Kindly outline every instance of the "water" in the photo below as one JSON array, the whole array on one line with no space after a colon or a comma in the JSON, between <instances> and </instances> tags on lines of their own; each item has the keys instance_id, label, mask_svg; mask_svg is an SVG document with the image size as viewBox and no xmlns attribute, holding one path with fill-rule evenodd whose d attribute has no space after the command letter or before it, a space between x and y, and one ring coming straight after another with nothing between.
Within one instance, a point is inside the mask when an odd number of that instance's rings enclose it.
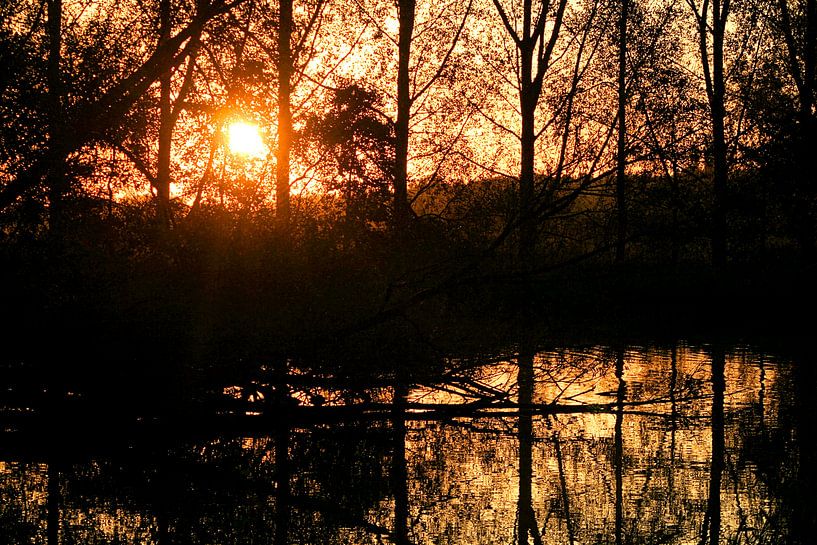
<instances>
[{"instance_id":1,"label":"water","mask_svg":"<svg viewBox=\"0 0 817 545\"><path fill-rule=\"evenodd\" d=\"M551 351L483 365L464 365L436 384L345 390L291 385L291 394L302 406L277 407L259 400L269 388L225 387L225 397L250 399L246 419L263 424L209 432L175 427L154 435L149 426L106 443L108 429L87 421L74 423L97 441L80 449L60 433L57 445L40 436L29 449L17 443L23 430L7 428L0 446L0 543L237 543L589 544L810 543L814 524L812 456L803 437L814 430L812 373L801 363L743 348L691 347L682 344L673 348L629 347L624 351L600 347Z\"/></svg>"}]
</instances>

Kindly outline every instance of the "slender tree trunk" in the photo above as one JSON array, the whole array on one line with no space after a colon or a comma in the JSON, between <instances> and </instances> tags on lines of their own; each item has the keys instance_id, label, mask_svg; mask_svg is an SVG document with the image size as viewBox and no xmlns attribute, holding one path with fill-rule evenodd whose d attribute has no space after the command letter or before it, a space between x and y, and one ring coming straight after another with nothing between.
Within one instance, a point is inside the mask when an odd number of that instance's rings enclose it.
<instances>
[{"instance_id":1,"label":"slender tree trunk","mask_svg":"<svg viewBox=\"0 0 817 545\"><path fill-rule=\"evenodd\" d=\"M799 152L800 158L798 172L798 235L802 261L809 265L817 262L817 250L815 246L815 232L814 209L815 186L813 178L817 162L815 158L815 149L817 149L817 120L814 113L817 87L817 0L806 0L806 16L803 45L804 51L803 55L804 67L803 83L800 93L800 126L801 130Z\"/></svg>"},{"instance_id":2,"label":"slender tree trunk","mask_svg":"<svg viewBox=\"0 0 817 545\"><path fill-rule=\"evenodd\" d=\"M49 220L52 233L58 233L62 230L64 201L66 191L65 154L63 150L67 148L63 126L62 98L63 88L61 66L61 26L62 0L48 0L48 29L49 49L47 65L49 141L49 161L47 177L47 182L49 197Z\"/></svg>"},{"instance_id":3,"label":"slender tree trunk","mask_svg":"<svg viewBox=\"0 0 817 545\"><path fill-rule=\"evenodd\" d=\"M795 26L788 0L778 0L779 16L782 31L788 55L788 69L797 88L799 105L797 142L795 164L795 199L793 213L794 234L800 249L802 261L806 264L817 262L817 250L815 246L815 228L814 207L815 186L812 180L814 170L817 166L813 151L817 145L817 120L813 112L816 100L817 80L815 76L817 59L817 0L804 0L805 14L804 26Z\"/></svg>"},{"instance_id":4,"label":"slender tree trunk","mask_svg":"<svg viewBox=\"0 0 817 545\"><path fill-rule=\"evenodd\" d=\"M157 198L157 221L161 229L169 226L170 220L170 164L173 126L171 100L171 70L169 69L160 75L160 119L156 184ZM160 7L159 43L163 44L169 39L171 30L171 0L161 0Z\"/></svg>"},{"instance_id":5,"label":"slender tree trunk","mask_svg":"<svg viewBox=\"0 0 817 545\"><path fill-rule=\"evenodd\" d=\"M520 228L519 255L522 267L526 269L531 268L536 241L536 224L532 216L533 210L535 166L535 113L539 94L533 79L533 64L535 43L531 36L532 28L532 0L524 0L523 23L521 41L519 45L521 86L520 91L521 130L520 139L521 150L520 161L519 198Z\"/></svg>"},{"instance_id":6,"label":"slender tree trunk","mask_svg":"<svg viewBox=\"0 0 817 545\"><path fill-rule=\"evenodd\" d=\"M535 160L536 133L535 128L536 110L540 96L541 80L538 76L543 76L548 61L540 53L545 49L543 31L538 35L534 28L532 0L524 0L522 4L522 23L518 36L507 21L507 16L497 0L495 4L506 24L506 28L515 39L519 57L519 95L521 120L520 143L520 163L518 204L519 224L519 261L523 270L529 270L533 267L537 227L534 214ZM533 468L533 415L530 407L534 393L534 352L529 338L523 338L518 359L519 414L518 419L519 462L518 545L527 545L529 536L533 538L534 545L541 545L542 541L533 506L532 490ZM529 286L526 286L520 312L523 323L528 323L532 312L529 294ZM552 39L558 34L560 22L556 22L552 31ZM547 17L547 10L543 10L540 16ZM538 42L540 55L536 55ZM539 63L534 67L534 58Z\"/></svg>"},{"instance_id":7,"label":"slender tree trunk","mask_svg":"<svg viewBox=\"0 0 817 545\"><path fill-rule=\"evenodd\" d=\"M60 124L60 116L62 112L61 98L62 94L61 51L61 24L62 0L48 0L48 29L49 49L47 67L47 76L49 111L49 119L52 140L56 139Z\"/></svg>"},{"instance_id":8,"label":"slender tree trunk","mask_svg":"<svg viewBox=\"0 0 817 545\"><path fill-rule=\"evenodd\" d=\"M727 147L725 133L725 84L724 61L724 39L726 23L728 15L720 0L712 0L713 15L712 80L712 91L710 108L712 127L713 181L712 247L712 263L717 269L725 266L727 247L726 243L727 235L726 206L728 179Z\"/></svg>"},{"instance_id":9,"label":"slender tree trunk","mask_svg":"<svg viewBox=\"0 0 817 545\"><path fill-rule=\"evenodd\" d=\"M520 142L520 160L518 206L518 230L519 236L518 255L522 270L532 268L537 238L537 226L535 205L535 146L537 135L535 125L536 113L545 74L551 65L551 59L562 24L567 0L560 0L554 6L547 2L539 3L539 19L534 21L533 0L523 0L521 4L522 16L521 27L516 16L511 17L500 0L494 0L494 4L507 32L515 44L517 55L521 128L519 136ZM558 178L561 178L563 156L559 159ZM514 12L519 9L519 2L510 3ZM573 89L569 102L571 106Z\"/></svg>"},{"instance_id":10,"label":"slender tree trunk","mask_svg":"<svg viewBox=\"0 0 817 545\"><path fill-rule=\"evenodd\" d=\"M616 263L624 263L626 256L627 216L625 175L626 161L626 115L627 93L626 87L627 53L627 31L629 0L620 0L619 34L618 69L618 128L616 184L617 222Z\"/></svg>"},{"instance_id":11,"label":"slender tree trunk","mask_svg":"<svg viewBox=\"0 0 817 545\"><path fill-rule=\"evenodd\" d=\"M680 191L677 174L678 170L674 159L669 181L671 190L672 214L671 253L671 261L674 268L678 267L680 256L681 237L680 230L680 222L679 220L681 203L680 196Z\"/></svg>"},{"instance_id":12,"label":"slender tree trunk","mask_svg":"<svg viewBox=\"0 0 817 545\"><path fill-rule=\"evenodd\" d=\"M521 264L524 269L530 269L533 264L533 258L536 242L536 223L533 217L534 181L534 160L535 156L534 145L534 107L523 107L522 116L521 160L519 194L520 232L519 255ZM523 103L531 101L523 99Z\"/></svg>"},{"instance_id":13,"label":"slender tree trunk","mask_svg":"<svg viewBox=\"0 0 817 545\"><path fill-rule=\"evenodd\" d=\"M799 158L797 166L796 181L795 224L797 243L799 247L801 262L805 265L810 265L817 261L817 251L815 247L815 224L813 214L813 201L815 193L812 180L817 164L814 157L814 152L817 141L814 137L814 129L809 130L806 124L814 122L801 114L803 126L801 132L798 152Z\"/></svg>"},{"instance_id":14,"label":"slender tree trunk","mask_svg":"<svg viewBox=\"0 0 817 545\"><path fill-rule=\"evenodd\" d=\"M399 15L397 105L397 116L395 128L395 152L394 195L393 211L395 226L400 228L406 225L410 217L410 212L407 189L407 176L409 133L409 124L412 102L410 92L410 65L411 45L414 27L416 4L415 0L399 0L398 5Z\"/></svg>"},{"instance_id":15,"label":"slender tree trunk","mask_svg":"<svg viewBox=\"0 0 817 545\"><path fill-rule=\"evenodd\" d=\"M291 94L292 62L291 45L293 0L280 0L278 45L279 51L278 69L279 73L278 98L278 141L276 175L276 181L277 219L280 227L285 230L289 228L291 211L290 206L290 151L292 135L292 124L290 100Z\"/></svg>"}]
</instances>

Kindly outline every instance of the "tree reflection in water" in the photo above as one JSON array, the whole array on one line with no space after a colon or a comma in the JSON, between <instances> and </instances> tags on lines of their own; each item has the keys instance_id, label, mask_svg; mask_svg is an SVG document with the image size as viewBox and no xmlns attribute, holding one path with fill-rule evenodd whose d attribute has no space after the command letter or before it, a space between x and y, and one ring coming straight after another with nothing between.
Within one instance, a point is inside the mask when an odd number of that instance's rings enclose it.
<instances>
[{"instance_id":1,"label":"tree reflection in water","mask_svg":"<svg viewBox=\"0 0 817 545\"><path fill-rule=\"evenodd\" d=\"M615 545L622 545L623 541L623 477L624 469L623 446L623 433L624 403L626 395L626 383L624 378L625 353L623 348L617 349L615 375L618 383L616 393L614 444L615 490Z\"/></svg>"},{"instance_id":2,"label":"tree reflection in water","mask_svg":"<svg viewBox=\"0 0 817 545\"><path fill-rule=\"evenodd\" d=\"M328 406L277 408L279 418L267 411L268 425L238 432L222 429L212 436L179 432L136 436L98 449L72 445L70 433L56 434L49 448L3 440L0 461L0 543L395 543L520 543L537 544L612 543L810 543L815 530L812 492L815 488L814 454L803 439L814 435L815 372L804 357L788 359L736 349L695 349L681 345L668 348L594 348L523 353L509 362L459 368L443 383L420 386L401 385L360 396L321 393ZM6 432L8 440L20 436L18 430Z\"/></svg>"},{"instance_id":3,"label":"tree reflection in water","mask_svg":"<svg viewBox=\"0 0 817 545\"><path fill-rule=\"evenodd\" d=\"M533 367L534 357L533 353L521 353L518 357L518 380L519 414L518 418L519 482L517 513L518 524L517 537L520 544L528 544L531 537L534 544L538 545L542 542L532 501L533 461L533 412L531 406L533 401L534 383L534 371Z\"/></svg>"}]
</instances>

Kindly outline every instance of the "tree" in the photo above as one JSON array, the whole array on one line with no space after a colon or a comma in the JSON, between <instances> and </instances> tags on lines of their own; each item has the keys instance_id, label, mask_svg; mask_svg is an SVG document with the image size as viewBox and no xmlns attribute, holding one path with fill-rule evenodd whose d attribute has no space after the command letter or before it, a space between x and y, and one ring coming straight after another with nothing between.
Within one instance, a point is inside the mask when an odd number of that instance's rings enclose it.
<instances>
[{"instance_id":1,"label":"tree","mask_svg":"<svg viewBox=\"0 0 817 545\"><path fill-rule=\"evenodd\" d=\"M817 248L815 248L815 224L814 213L815 185L813 181L813 174L817 168L814 151L817 144L817 69L817 0L776 0L777 13L773 25L784 42L787 55L786 64L790 76L796 87L798 104L797 121L799 129L798 142L795 150L797 167L795 206L795 230L803 261L809 265L817 259Z\"/></svg>"},{"instance_id":2,"label":"tree","mask_svg":"<svg viewBox=\"0 0 817 545\"><path fill-rule=\"evenodd\" d=\"M59 231L62 221L62 201L66 191L65 166L66 153L62 149L66 144L66 135L62 127L63 119L62 97L63 91L61 66L62 32L62 0L48 0L48 50L47 73L48 95L48 133L49 137L48 148L48 184L50 205L50 225L53 230Z\"/></svg>"},{"instance_id":3,"label":"tree","mask_svg":"<svg viewBox=\"0 0 817 545\"><path fill-rule=\"evenodd\" d=\"M559 45L569 4L561 0L557 3L525 1L520 5L506 6L499 0L494 0L494 6L514 50L505 54L509 61L513 58L513 86L518 96L519 132L493 119L493 123L514 136L519 142L518 209L516 225L519 233L518 253L523 269L531 267L537 236L538 223L545 217L553 217L569 208L596 181L601 158L612 134L616 122L605 119L604 112L593 102L597 95L592 84L582 85L599 47L598 37L604 36L608 27L608 18L598 18L600 2L592 2L583 9L570 10L569 31ZM549 174L536 176L537 151L543 155L553 157L553 166ZM549 130L553 132L549 149L537 150L537 143ZM566 184L568 168L573 170L574 183ZM550 79L547 96L543 94L546 79ZM568 154L572 145L572 158Z\"/></svg>"},{"instance_id":4,"label":"tree","mask_svg":"<svg viewBox=\"0 0 817 545\"><path fill-rule=\"evenodd\" d=\"M321 172L326 179L328 189L341 192L345 201L347 225L351 228L363 227L368 221L385 221L388 217L388 209L392 204L390 190L395 169L394 164L395 148L394 127L381 114L381 100L377 93L353 83L335 90L330 110L322 115L316 113L307 125L305 137L316 142L321 149L321 154L331 156L331 168ZM332 182L335 176L340 178Z\"/></svg>"},{"instance_id":5,"label":"tree","mask_svg":"<svg viewBox=\"0 0 817 545\"><path fill-rule=\"evenodd\" d=\"M160 225L168 225L170 218L169 210L170 198L170 165L173 128L171 100L171 70L166 70L160 77L160 115L159 142L156 183L157 198L158 202L157 213ZM171 31L171 0L160 0L159 42L162 43L169 39ZM191 58L191 67L193 62Z\"/></svg>"},{"instance_id":6,"label":"tree","mask_svg":"<svg viewBox=\"0 0 817 545\"><path fill-rule=\"evenodd\" d=\"M624 157L620 146L617 155L617 180L628 164L635 164L641 174L634 176L619 202L628 201L625 212L631 219L624 234L636 238L650 233L655 227L668 229L671 242L671 262L676 263L679 259L683 229L681 212L685 203L681 197L682 178L694 176L699 170L703 146L701 139L702 130L701 115L706 109L694 80L684 65L678 62L677 53L683 49L684 28L688 23L680 7L673 2L640 3L631 1L627 10L626 66L622 72L620 36L617 36L619 109L624 108L626 118ZM662 208L668 210L671 217L667 225L660 224ZM638 180L646 182L651 194L640 194ZM617 250L621 248L622 232L617 232ZM652 201L651 195L662 199L659 204Z\"/></svg>"},{"instance_id":7,"label":"tree","mask_svg":"<svg viewBox=\"0 0 817 545\"><path fill-rule=\"evenodd\" d=\"M155 167L149 167L151 161L140 152L129 147L119 138L111 138L109 143L126 155L149 181L156 192L156 220L160 229L167 229L172 224L172 216L170 202L171 172L171 163L174 132L180 116L186 104L186 100L194 85L194 76L203 28L190 38L190 48L186 68L182 71L171 67L164 71L159 78L158 133ZM172 0L160 0L158 8L158 45L163 44L170 38L179 10L174 10ZM181 82L174 99L172 95L174 90L174 78L179 71L183 73ZM137 138L146 135L140 134Z\"/></svg>"},{"instance_id":8,"label":"tree","mask_svg":"<svg viewBox=\"0 0 817 545\"><path fill-rule=\"evenodd\" d=\"M535 162L536 125L536 113L542 91L543 80L550 65L552 56L561 30L567 1L559 0L553 13L550 2L544 1L538 2L538 12L534 13L533 0L525 0L522 5L521 14L510 14L499 0L494 0L494 4L506 30L513 40L519 55L518 73L519 91L519 110L521 119L520 148L519 200L521 225L519 249L520 259L524 266L530 266L535 245L536 229L533 219ZM521 28L517 28L518 18L521 18ZM510 21L513 15L517 15L515 22Z\"/></svg>"},{"instance_id":9,"label":"tree","mask_svg":"<svg viewBox=\"0 0 817 545\"><path fill-rule=\"evenodd\" d=\"M394 201L394 217L396 226L404 226L409 217L407 189L407 172L409 137L409 121L412 99L410 93L409 67L411 52L411 46L415 20L416 0L399 0L397 4L399 21L398 44L397 103L397 116L395 126L396 137L395 142Z\"/></svg>"},{"instance_id":10,"label":"tree","mask_svg":"<svg viewBox=\"0 0 817 545\"><path fill-rule=\"evenodd\" d=\"M35 151L28 164L7 183L0 193L0 210L13 204L23 195L35 192L45 184L48 188L53 213L58 215L51 221L59 223L60 203L75 183L70 177L60 175L61 166L69 156L85 148L108 140L111 133L121 124L131 108L163 74L177 66L189 56L197 46L194 37L201 34L206 25L215 18L231 10L244 0L216 0L198 3L195 11L176 33L168 37L143 56L136 53L119 62L125 66L124 70L116 61L116 57L108 58L104 69L88 61L71 67L71 78L64 77L65 81L59 81L59 48L56 39L58 2L54 0L50 10L52 15L49 31L51 47L49 75L52 112L55 105L54 95L65 95L64 89L69 88L73 90L73 101L61 105L60 122L58 129L52 127L43 132L49 135L49 143L44 152ZM90 38L96 41L88 51L97 56L103 55L107 50L117 50L116 34L105 30L105 24L110 29L117 22L108 14L99 33L91 33ZM74 42L82 45L81 38ZM67 129L60 134L59 128Z\"/></svg>"},{"instance_id":11,"label":"tree","mask_svg":"<svg viewBox=\"0 0 817 545\"><path fill-rule=\"evenodd\" d=\"M172 89L173 69L167 69L160 77L159 130L158 153L155 180L153 184L156 188L157 198L157 217L160 227L167 227L172 221L170 206L171 157L173 133L184 105L186 98L192 87L196 58L201 37L201 31L191 37L192 46L188 55L187 64L182 83L174 103L171 97ZM172 5L171 0L160 0L159 45L165 42L171 37L172 27Z\"/></svg>"},{"instance_id":12,"label":"tree","mask_svg":"<svg viewBox=\"0 0 817 545\"><path fill-rule=\"evenodd\" d=\"M290 104L292 69L292 53L291 49L292 27L293 23L292 18L293 0L280 0L279 11L278 34L278 133L276 175L276 209L278 224L284 229L288 228L290 217L290 151L292 135L292 118L290 108Z\"/></svg>"},{"instance_id":13,"label":"tree","mask_svg":"<svg viewBox=\"0 0 817 545\"><path fill-rule=\"evenodd\" d=\"M731 8L731 0L703 0L700 6L693 0L686 0L696 19L699 48L699 58L703 71L706 93L708 100L711 129L713 171L712 175L713 185L712 224L711 228L712 264L718 269L726 264L726 246L727 234L726 207L729 173L727 142L725 126L726 120L726 74L724 68L724 42L727 23ZM712 39L710 47L710 33Z\"/></svg>"},{"instance_id":14,"label":"tree","mask_svg":"<svg viewBox=\"0 0 817 545\"><path fill-rule=\"evenodd\" d=\"M625 175L627 155L626 144L627 127L626 122L627 98L627 25L630 0L620 0L620 8L618 34L618 77L617 81L618 103L618 113L617 117L618 125L617 158L616 184L617 224L616 261L620 263L625 260L626 252L627 222L626 187Z\"/></svg>"},{"instance_id":15,"label":"tree","mask_svg":"<svg viewBox=\"0 0 817 545\"><path fill-rule=\"evenodd\" d=\"M439 83L445 84L451 81L447 72L471 12L473 0L455 1L445 4L438 4L413 0L399 0L395 3L397 14L396 21L390 15L382 16L389 11L384 3L374 2L370 6L358 1L359 7L364 18L375 25L378 34L396 47L396 70L388 74L387 85L392 89L384 89L384 95L393 97L395 114L391 119L394 126L394 170L392 178L394 191L392 211L394 227L399 230L405 227L412 215L409 193L409 173L410 149L416 141L413 137L419 119L435 118L438 113L429 106L429 97ZM389 21L396 22L396 29L390 28ZM396 37L391 35L396 30ZM390 50L383 55L390 55Z\"/></svg>"},{"instance_id":16,"label":"tree","mask_svg":"<svg viewBox=\"0 0 817 545\"><path fill-rule=\"evenodd\" d=\"M310 5L303 5L306 17L301 23L299 28L293 18L293 0L280 0L278 24L278 50L277 55L278 89L277 109L278 117L278 138L276 160L276 213L279 226L285 230L289 227L291 211L290 206L290 157L293 134L293 128L291 100L294 78L305 73L308 63L314 53L314 45L308 41L313 39L327 0L316 0Z\"/></svg>"}]
</instances>

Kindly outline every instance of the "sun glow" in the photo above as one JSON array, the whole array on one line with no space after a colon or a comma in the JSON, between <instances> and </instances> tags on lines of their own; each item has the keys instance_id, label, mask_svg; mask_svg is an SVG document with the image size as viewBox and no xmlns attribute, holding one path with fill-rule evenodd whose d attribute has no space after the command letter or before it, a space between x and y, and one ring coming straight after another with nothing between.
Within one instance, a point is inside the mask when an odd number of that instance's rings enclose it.
<instances>
[{"instance_id":1,"label":"sun glow","mask_svg":"<svg viewBox=\"0 0 817 545\"><path fill-rule=\"evenodd\" d=\"M241 121L237 121L229 124L227 131L228 146L231 153L251 157L261 157L265 155L266 149L257 126Z\"/></svg>"}]
</instances>

